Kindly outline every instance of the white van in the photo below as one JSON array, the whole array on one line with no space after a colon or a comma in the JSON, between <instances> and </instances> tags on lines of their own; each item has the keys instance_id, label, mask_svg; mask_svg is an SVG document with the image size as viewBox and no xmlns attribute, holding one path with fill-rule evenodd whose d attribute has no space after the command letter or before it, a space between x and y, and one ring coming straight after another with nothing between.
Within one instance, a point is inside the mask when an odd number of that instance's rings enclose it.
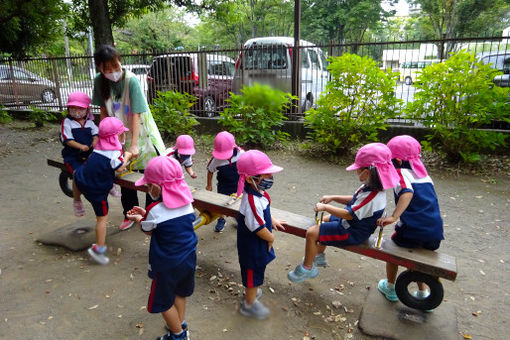
<instances>
[{"instance_id":1,"label":"white van","mask_svg":"<svg viewBox=\"0 0 510 340\"><path fill-rule=\"evenodd\" d=\"M400 66L399 72L400 74L400 81L405 83L407 85L412 85L417 79L421 71L426 67L434 63L438 63L441 61L437 59L432 59L430 60L408 61L403 62Z\"/></svg>"},{"instance_id":2,"label":"white van","mask_svg":"<svg viewBox=\"0 0 510 340\"><path fill-rule=\"evenodd\" d=\"M233 92L239 94L242 86L250 86L256 83L266 84L282 91L292 93L292 56L294 44L294 37L266 37L250 39L245 43L236 63L233 85ZM303 113L316 104L317 99L324 92L329 79L329 75L326 58L322 50L306 40L300 40L301 60L301 107Z\"/></svg>"}]
</instances>

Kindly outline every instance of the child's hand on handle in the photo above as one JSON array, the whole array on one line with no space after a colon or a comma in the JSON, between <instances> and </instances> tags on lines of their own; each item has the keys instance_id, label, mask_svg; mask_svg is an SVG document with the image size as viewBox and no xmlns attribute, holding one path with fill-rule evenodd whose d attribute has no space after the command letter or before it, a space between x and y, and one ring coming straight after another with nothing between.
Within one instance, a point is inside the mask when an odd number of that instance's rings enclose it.
<instances>
[{"instance_id":1,"label":"child's hand on handle","mask_svg":"<svg viewBox=\"0 0 510 340\"><path fill-rule=\"evenodd\" d=\"M314 205L314 210L315 212L326 211L326 208L327 204L321 203L316 203L315 207Z\"/></svg>"},{"instance_id":2,"label":"child's hand on handle","mask_svg":"<svg viewBox=\"0 0 510 340\"><path fill-rule=\"evenodd\" d=\"M389 224L395 223L397 220L396 218L392 216L387 216L389 217L383 217L378 219L376 223L377 225L383 227Z\"/></svg>"},{"instance_id":3,"label":"child's hand on handle","mask_svg":"<svg viewBox=\"0 0 510 340\"><path fill-rule=\"evenodd\" d=\"M329 195L324 195L324 197L323 195L319 201L321 203L327 204L331 202L333 200L333 196Z\"/></svg>"},{"instance_id":4,"label":"child's hand on handle","mask_svg":"<svg viewBox=\"0 0 510 340\"><path fill-rule=\"evenodd\" d=\"M285 226L287 226L287 222L284 220L279 220L272 218L272 225L275 230L284 231L285 231Z\"/></svg>"},{"instance_id":5,"label":"child's hand on handle","mask_svg":"<svg viewBox=\"0 0 510 340\"><path fill-rule=\"evenodd\" d=\"M79 151L85 152L89 151L90 147L89 149L89 146L85 145L82 144L79 149L81 150Z\"/></svg>"},{"instance_id":6,"label":"child's hand on handle","mask_svg":"<svg viewBox=\"0 0 510 340\"><path fill-rule=\"evenodd\" d=\"M126 153L129 152L131 155L132 153L132 158L137 158L139 154L139 150L137 145L131 145Z\"/></svg>"}]
</instances>

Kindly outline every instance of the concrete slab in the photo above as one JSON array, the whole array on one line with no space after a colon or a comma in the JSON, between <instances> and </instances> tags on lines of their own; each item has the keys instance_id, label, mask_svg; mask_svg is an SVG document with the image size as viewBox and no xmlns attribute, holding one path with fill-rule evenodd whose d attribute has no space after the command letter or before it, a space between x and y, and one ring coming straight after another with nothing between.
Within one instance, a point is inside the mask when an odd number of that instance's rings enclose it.
<instances>
[{"instance_id":1,"label":"concrete slab","mask_svg":"<svg viewBox=\"0 0 510 340\"><path fill-rule=\"evenodd\" d=\"M410 308L404 305L400 301L393 303L388 301L378 290L376 285L372 285L370 289L361 313L359 321L359 327L363 333L373 336L383 337L387 339L397 340L420 339L451 340L459 340L460 336L457 330L456 310L453 304L449 302L443 302L431 313L424 312Z\"/></svg>"},{"instance_id":2,"label":"concrete slab","mask_svg":"<svg viewBox=\"0 0 510 340\"><path fill-rule=\"evenodd\" d=\"M95 224L91 224L91 221L84 221L82 222L74 223L64 226L53 231L39 236L36 241L40 242L46 245L56 245L64 247L73 251L79 251L87 248L96 241L95 228ZM107 226L107 238L112 235L116 234L120 232L118 226Z\"/></svg>"}]
</instances>

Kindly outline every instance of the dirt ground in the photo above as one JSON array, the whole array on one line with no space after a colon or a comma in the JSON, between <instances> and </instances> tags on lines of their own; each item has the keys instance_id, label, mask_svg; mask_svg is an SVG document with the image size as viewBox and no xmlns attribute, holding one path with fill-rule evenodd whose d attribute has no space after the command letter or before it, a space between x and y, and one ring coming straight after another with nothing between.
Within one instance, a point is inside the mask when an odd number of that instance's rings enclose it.
<instances>
[{"instance_id":1,"label":"dirt ground","mask_svg":"<svg viewBox=\"0 0 510 340\"><path fill-rule=\"evenodd\" d=\"M79 220L72 213L71 199L65 196L58 187L58 170L46 165L46 158L59 158L58 125L50 125L40 130L26 129L27 123L18 121L8 126L0 126L0 339L152 339L164 333L161 316L148 314L145 308L150 282L146 274L148 238L135 227L107 239L112 263L103 267L92 262L85 251L73 252L60 247L46 246L35 241L38 236ZM187 318L193 339L303 339L307 336L312 339L375 339L361 333L357 326L359 316L369 289L376 289L377 281L384 276L384 263L376 260L334 248L327 249L329 267L321 270L319 277L301 284L290 284L286 277L287 271L298 263L303 255L304 239L278 232L275 243L277 258L268 266L261 301L273 311L269 320L258 321L245 318L238 313L240 280L235 243L235 231L230 220L223 234L213 233L213 224L199 228L198 263L195 293L188 301ZM459 338L469 335L474 339L508 339L510 307L510 258L508 245L510 238L510 177L454 176L447 172L432 171L445 223L445 239L440 250L457 258L459 274L455 282L443 280L446 301L455 305ZM272 206L300 214L313 216L312 206L323 193L350 194L359 186L356 177L339 166L304 158L292 152L271 152L270 156L274 163L285 167L284 172L275 176L275 185L271 190ZM194 158L198 179L187 179L190 185L204 188L206 181L206 164L210 154L200 150ZM120 199L110 198L112 228L122 220ZM94 224L94 213L87 204L86 216L81 218ZM327 322L326 316L339 315L336 321ZM392 231L389 227L383 235L389 237Z\"/></svg>"}]
</instances>

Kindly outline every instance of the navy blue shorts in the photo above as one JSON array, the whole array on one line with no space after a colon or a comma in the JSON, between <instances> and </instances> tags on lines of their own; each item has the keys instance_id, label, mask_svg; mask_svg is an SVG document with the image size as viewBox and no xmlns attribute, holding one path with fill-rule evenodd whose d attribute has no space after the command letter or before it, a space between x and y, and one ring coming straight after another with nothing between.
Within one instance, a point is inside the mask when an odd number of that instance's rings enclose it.
<instances>
[{"instance_id":1,"label":"navy blue shorts","mask_svg":"<svg viewBox=\"0 0 510 340\"><path fill-rule=\"evenodd\" d=\"M249 268L245 266L241 265L241 273L243 286L247 288L258 287L262 285L264 281L264 277L266 266L253 268Z\"/></svg>"},{"instance_id":2,"label":"navy blue shorts","mask_svg":"<svg viewBox=\"0 0 510 340\"><path fill-rule=\"evenodd\" d=\"M153 272L153 277L150 294L148 299L147 310L151 313L160 313L169 310L174 304L175 298L176 296L183 297L191 296L194 290L195 280L196 256L196 252L192 252L182 263L175 267L162 272Z\"/></svg>"},{"instance_id":3,"label":"navy blue shorts","mask_svg":"<svg viewBox=\"0 0 510 340\"><path fill-rule=\"evenodd\" d=\"M341 220L338 216L330 215L329 222L324 222L320 225L319 234L319 242L324 245L339 246L351 245L356 243L350 234L349 230L344 228L341 223Z\"/></svg>"},{"instance_id":4,"label":"navy blue shorts","mask_svg":"<svg viewBox=\"0 0 510 340\"><path fill-rule=\"evenodd\" d=\"M92 206L96 216L107 216L109 211L109 207L107 199L101 200L92 200L87 197L88 196L84 194L85 198L90 202Z\"/></svg>"},{"instance_id":5,"label":"navy blue shorts","mask_svg":"<svg viewBox=\"0 0 510 340\"><path fill-rule=\"evenodd\" d=\"M435 250L439 248L441 240L425 240L427 241L406 238L403 232L394 231L396 232L391 237L394 243L401 247L412 248L424 248L430 250Z\"/></svg>"},{"instance_id":6,"label":"navy blue shorts","mask_svg":"<svg viewBox=\"0 0 510 340\"><path fill-rule=\"evenodd\" d=\"M72 173L75 171L84 164L84 161L74 158L66 158L64 161L64 163L67 169Z\"/></svg>"}]
</instances>

